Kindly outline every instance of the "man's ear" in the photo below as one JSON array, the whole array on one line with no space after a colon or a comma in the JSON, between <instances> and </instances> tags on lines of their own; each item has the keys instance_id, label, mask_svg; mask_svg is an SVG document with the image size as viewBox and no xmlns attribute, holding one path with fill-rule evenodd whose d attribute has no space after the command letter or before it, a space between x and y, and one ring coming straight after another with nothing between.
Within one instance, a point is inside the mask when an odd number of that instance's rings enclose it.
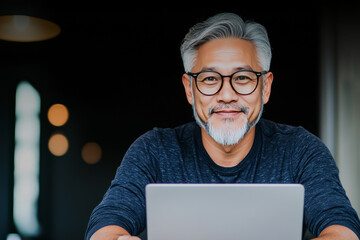
<instances>
[{"instance_id":1,"label":"man's ear","mask_svg":"<svg viewBox=\"0 0 360 240\"><path fill-rule=\"evenodd\" d=\"M266 73L265 77L266 77L265 81L265 85L263 86L264 88L264 104L266 104L269 100L270 97L272 84L273 80L273 76L272 72L267 72L269 73Z\"/></svg>"},{"instance_id":2,"label":"man's ear","mask_svg":"<svg viewBox=\"0 0 360 240\"><path fill-rule=\"evenodd\" d=\"M186 97L190 105L192 105L193 101L192 96L192 89L191 84L192 86L191 81L192 81L191 77L187 74L184 73L182 76L182 82L184 86Z\"/></svg>"}]
</instances>

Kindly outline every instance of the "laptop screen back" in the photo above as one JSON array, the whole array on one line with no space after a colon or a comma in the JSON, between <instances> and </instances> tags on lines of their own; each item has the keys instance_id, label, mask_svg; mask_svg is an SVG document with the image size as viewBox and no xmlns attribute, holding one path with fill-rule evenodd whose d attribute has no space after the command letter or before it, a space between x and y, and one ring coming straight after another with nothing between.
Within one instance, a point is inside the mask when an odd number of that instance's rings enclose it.
<instances>
[{"instance_id":1,"label":"laptop screen back","mask_svg":"<svg viewBox=\"0 0 360 240\"><path fill-rule=\"evenodd\" d=\"M285 240L301 240L302 236L304 193L304 186L297 184L148 184L146 190L147 228L148 240L188 240L195 239L218 240L235 239L258 240L270 239Z\"/></svg>"}]
</instances>

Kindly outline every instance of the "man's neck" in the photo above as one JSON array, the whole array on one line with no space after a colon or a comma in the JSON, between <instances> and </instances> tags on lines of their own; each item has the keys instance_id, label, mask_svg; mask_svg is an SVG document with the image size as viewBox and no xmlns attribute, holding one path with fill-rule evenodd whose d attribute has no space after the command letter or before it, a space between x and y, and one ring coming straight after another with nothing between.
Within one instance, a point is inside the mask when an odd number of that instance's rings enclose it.
<instances>
[{"instance_id":1,"label":"man's neck","mask_svg":"<svg viewBox=\"0 0 360 240\"><path fill-rule=\"evenodd\" d=\"M211 158L217 165L224 167L232 167L238 165L246 156L249 152L253 144L255 137L255 126L249 130L245 135L241 141L234 145L226 146L220 144L214 141L214 139L207 133L205 129L201 128L202 140L204 147Z\"/></svg>"}]
</instances>

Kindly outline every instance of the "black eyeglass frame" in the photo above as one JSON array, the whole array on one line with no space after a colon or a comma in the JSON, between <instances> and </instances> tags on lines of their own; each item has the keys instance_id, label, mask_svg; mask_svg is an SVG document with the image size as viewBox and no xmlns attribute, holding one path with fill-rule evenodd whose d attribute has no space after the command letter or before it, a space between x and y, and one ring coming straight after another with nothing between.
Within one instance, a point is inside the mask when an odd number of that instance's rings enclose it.
<instances>
[{"instance_id":1,"label":"black eyeglass frame","mask_svg":"<svg viewBox=\"0 0 360 240\"><path fill-rule=\"evenodd\" d=\"M263 71L259 72L255 71L248 69L250 70L240 70L235 72L230 75L223 75L220 73L216 71L207 70L201 71L196 73L188 72L186 74L192 77L194 77L196 87L200 93L204 95L209 96L215 95L220 92L223 86L224 80L225 77L229 77L230 79L229 81L232 88L237 94L242 95L249 95L253 93L257 88L259 81L259 77L269 72L267 71ZM232 79L233 75L240 72L250 72L254 73L257 77L257 82L255 87L254 90L249 93L244 94L237 91L235 89L232 83ZM201 91L198 86L197 81L196 81L199 74L203 73L204 72L213 72L219 74L222 80L219 90L212 94L206 94Z\"/></svg>"}]
</instances>

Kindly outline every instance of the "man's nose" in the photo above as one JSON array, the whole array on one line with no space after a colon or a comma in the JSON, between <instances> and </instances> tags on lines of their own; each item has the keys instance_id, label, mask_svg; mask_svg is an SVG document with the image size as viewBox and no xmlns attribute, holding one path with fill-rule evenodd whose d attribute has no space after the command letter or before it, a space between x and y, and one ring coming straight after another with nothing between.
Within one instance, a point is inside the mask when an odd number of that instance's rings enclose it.
<instances>
[{"instance_id":1,"label":"man's nose","mask_svg":"<svg viewBox=\"0 0 360 240\"><path fill-rule=\"evenodd\" d=\"M231 79L230 77L224 77L223 81L223 85L221 89L218 93L217 96L217 100L220 102L227 102L225 103L237 101L238 97L238 94L235 92L230 83Z\"/></svg>"}]
</instances>

